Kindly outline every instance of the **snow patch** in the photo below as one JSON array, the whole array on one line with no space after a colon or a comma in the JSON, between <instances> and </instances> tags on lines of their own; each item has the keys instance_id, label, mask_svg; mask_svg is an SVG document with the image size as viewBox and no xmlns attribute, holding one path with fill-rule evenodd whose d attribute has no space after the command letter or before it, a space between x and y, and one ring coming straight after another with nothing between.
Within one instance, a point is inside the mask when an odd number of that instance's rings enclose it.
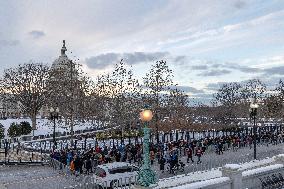
<instances>
[{"instance_id":1,"label":"snow patch","mask_svg":"<svg viewBox=\"0 0 284 189\"><path fill-rule=\"evenodd\" d=\"M197 189L202 188L208 186L212 186L212 185L225 182L230 181L230 178L228 177L218 177L220 178L216 178L207 180L194 183L184 185L171 188L174 189Z\"/></svg>"},{"instance_id":2,"label":"snow patch","mask_svg":"<svg viewBox=\"0 0 284 189\"><path fill-rule=\"evenodd\" d=\"M255 160L241 164L241 168L237 169L240 171L242 171L254 168L259 167L266 165L268 165L274 162L274 160L275 162L274 157L270 158L268 158L260 160Z\"/></svg>"},{"instance_id":3,"label":"snow patch","mask_svg":"<svg viewBox=\"0 0 284 189\"><path fill-rule=\"evenodd\" d=\"M264 172L270 171L276 169L282 168L284 167L283 164L273 164L275 165L265 166L267 167L262 167L250 170L249 170L242 172L242 175L243 177L252 175L257 174Z\"/></svg>"},{"instance_id":4,"label":"snow patch","mask_svg":"<svg viewBox=\"0 0 284 189\"><path fill-rule=\"evenodd\" d=\"M222 172L218 169L216 170L211 170L203 172L196 172L185 175L185 174L159 180L158 185L155 189L165 188L179 186L179 185L183 185L189 183L202 181L214 178L221 177L222 177Z\"/></svg>"},{"instance_id":5,"label":"snow patch","mask_svg":"<svg viewBox=\"0 0 284 189\"><path fill-rule=\"evenodd\" d=\"M53 132L53 124L50 120L46 119L38 119L36 120L37 124L36 126L37 128L38 129L34 130L34 136L45 135L54 133ZM4 126L5 130L5 138L10 138L7 136L7 132L10 126L13 122L18 123L25 121L30 123L31 124L32 124L31 119L27 118L28 119L12 119L0 120L0 123ZM76 122L74 125L74 131L80 130L84 130L92 128L94 128L98 125L91 123L91 122L92 121L83 123L79 122ZM70 128L69 125L66 125L64 120L60 120L56 121L56 127L55 131L58 132L62 133L66 132L70 132Z\"/></svg>"},{"instance_id":6,"label":"snow patch","mask_svg":"<svg viewBox=\"0 0 284 189\"><path fill-rule=\"evenodd\" d=\"M224 167L224 168L229 169L238 169L242 168L242 166L238 164L226 164Z\"/></svg>"}]
</instances>

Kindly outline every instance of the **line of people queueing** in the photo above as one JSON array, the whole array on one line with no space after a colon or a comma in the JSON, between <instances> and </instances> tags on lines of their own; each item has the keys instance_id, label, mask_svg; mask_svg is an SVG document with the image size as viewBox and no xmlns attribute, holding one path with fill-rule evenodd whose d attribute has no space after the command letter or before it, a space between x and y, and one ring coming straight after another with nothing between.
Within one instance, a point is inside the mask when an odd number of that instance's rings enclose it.
<instances>
[{"instance_id":1,"label":"line of people queueing","mask_svg":"<svg viewBox=\"0 0 284 189\"><path fill-rule=\"evenodd\" d=\"M202 139L189 141L181 140L165 143L153 144L155 143L150 143L150 154L151 166L156 161L159 165L161 172L164 172L166 163L169 164L170 173L175 168L182 166L184 166L179 157L183 156L187 156L187 163L194 163L195 155L197 158L197 164L201 163L201 157L208 149L214 147L216 154L221 155L224 150L231 149L236 152L238 148L247 147L252 147L253 141L253 136L242 134L235 135L214 137L207 137ZM142 144L128 144L126 145L122 144L118 146L115 145L111 147L106 145L102 147L98 146L87 150L81 150L67 149L59 151L59 150L52 151L51 157L70 167L70 171L73 173L83 173L89 174L94 172L96 166L102 164L114 162L125 162L134 163L138 165L141 165L143 155ZM284 142L284 133L278 133L264 132L256 136L257 143L261 144L265 143L267 145L270 143L274 145Z\"/></svg>"}]
</instances>

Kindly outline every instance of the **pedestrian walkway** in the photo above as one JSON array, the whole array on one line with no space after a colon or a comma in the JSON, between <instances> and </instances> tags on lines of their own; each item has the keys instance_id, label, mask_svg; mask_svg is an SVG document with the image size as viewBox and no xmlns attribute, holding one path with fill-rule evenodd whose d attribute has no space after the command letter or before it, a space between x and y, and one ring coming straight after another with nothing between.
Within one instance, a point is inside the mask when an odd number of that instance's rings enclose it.
<instances>
[{"instance_id":1,"label":"pedestrian walkway","mask_svg":"<svg viewBox=\"0 0 284 189\"><path fill-rule=\"evenodd\" d=\"M198 164L196 162L197 158L198 157L194 156L195 163L186 163L185 170L184 172L177 173L180 174L184 174L193 172L198 171L208 170L212 168L222 167L223 165L227 164L231 164L247 162L253 160L253 149L247 148L241 148L236 151L231 150L223 152L225 153L221 155L217 155L216 153L205 153L202 157L202 163ZM280 143L282 144L274 145L268 145L270 146L263 145L257 146L257 159L265 159L265 158L274 156L278 154L283 154L284 152L284 143ZM170 177L174 175L167 172L161 173L159 170L159 165L157 161L155 161L153 167L156 171L160 179ZM184 156L179 158L184 162L186 162L186 157Z\"/></svg>"},{"instance_id":2,"label":"pedestrian walkway","mask_svg":"<svg viewBox=\"0 0 284 189\"><path fill-rule=\"evenodd\" d=\"M61 189L68 186L77 184L69 177L65 176L65 175L53 170L50 166L29 166L23 165L21 166L0 166L0 189L52 189Z\"/></svg>"}]
</instances>

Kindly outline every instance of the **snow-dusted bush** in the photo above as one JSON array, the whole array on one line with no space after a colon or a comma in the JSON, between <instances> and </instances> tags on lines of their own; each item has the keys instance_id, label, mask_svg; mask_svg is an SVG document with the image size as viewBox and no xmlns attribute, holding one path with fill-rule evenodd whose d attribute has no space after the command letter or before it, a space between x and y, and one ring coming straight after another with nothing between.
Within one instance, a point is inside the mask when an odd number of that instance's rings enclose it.
<instances>
[{"instance_id":1,"label":"snow-dusted bush","mask_svg":"<svg viewBox=\"0 0 284 189\"><path fill-rule=\"evenodd\" d=\"M12 123L11 124L8 130L8 135L11 137L16 137L21 135L21 128L19 124L14 122Z\"/></svg>"},{"instance_id":2,"label":"snow-dusted bush","mask_svg":"<svg viewBox=\"0 0 284 189\"><path fill-rule=\"evenodd\" d=\"M20 127L21 133L21 135L27 135L31 133L32 129L32 128L29 122L25 121L21 122L20 121L20 125L21 129Z\"/></svg>"},{"instance_id":3,"label":"snow-dusted bush","mask_svg":"<svg viewBox=\"0 0 284 189\"><path fill-rule=\"evenodd\" d=\"M20 124L15 122L11 123L11 124L8 130L8 135L11 137L16 137L22 135L27 135L31 133L32 129L32 128L29 122L23 121L24 122L20 122Z\"/></svg>"},{"instance_id":4,"label":"snow-dusted bush","mask_svg":"<svg viewBox=\"0 0 284 189\"><path fill-rule=\"evenodd\" d=\"M5 130L4 126L0 123L0 139L3 139L5 135L4 134Z\"/></svg>"}]
</instances>

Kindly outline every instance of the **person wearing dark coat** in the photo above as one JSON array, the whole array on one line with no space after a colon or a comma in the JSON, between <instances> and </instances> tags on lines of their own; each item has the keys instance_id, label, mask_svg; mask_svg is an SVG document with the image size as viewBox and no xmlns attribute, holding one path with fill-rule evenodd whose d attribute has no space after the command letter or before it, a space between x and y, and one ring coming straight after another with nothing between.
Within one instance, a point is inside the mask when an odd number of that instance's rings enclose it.
<instances>
[{"instance_id":1,"label":"person wearing dark coat","mask_svg":"<svg viewBox=\"0 0 284 189\"><path fill-rule=\"evenodd\" d=\"M163 174L164 173L165 163L166 163L166 159L162 156L159 162L160 166L160 170Z\"/></svg>"},{"instance_id":2,"label":"person wearing dark coat","mask_svg":"<svg viewBox=\"0 0 284 189\"><path fill-rule=\"evenodd\" d=\"M80 171L80 165L81 163L79 157L76 156L74 160L74 164L75 172L76 176Z\"/></svg>"},{"instance_id":3,"label":"person wearing dark coat","mask_svg":"<svg viewBox=\"0 0 284 189\"><path fill-rule=\"evenodd\" d=\"M188 164L190 159L193 164L194 161L192 157L193 155L193 150L190 148L188 148L187 151L187 162Z\"/></svg>"},{"instance_id":4,"label":"person wearing dark coat","mask_svg":"<svg viewBox=\"0 0 284 189\"><path fill-rule=\"evenodd\" d=\"M119 162L121 158L121 154L118 150L115 155L115 158L117 162Z\"/></svg>"},{"instance_id":5,"label":"person wearing dark coat","mask_svg":"<svg viewBox=\"0 0 284 189\"><path fill-rule=\"evenodd\" d=\"M89 157L86 161L86 165L85 163L86 169L86 173L89 174L91 169L92 169L92 163L90 158Z\"/></svg>"},{"instance_id":6,"label":"person wearing dark coat","mask_svg":"<svg viewBox=\"0 0 284 189\"><path fill-rule=\"evenodd\" d=\"M79 166L78 164L79 167L79 171L81 175L83 172L83 160L80 158L78 158L79 162L78 160Z\"/></svg>"},{"instance_id":7,"label":"person wearing dark coat","mask_svg":"<svg viewBox=\"0 0 284 189\"><path fill-rule=\"evenodd\" d=\"M199 147L196 151L196 155L198 158L197 164L200 163L201 163L201 159L202 151Z\"/></svg>"}]
</instances>

